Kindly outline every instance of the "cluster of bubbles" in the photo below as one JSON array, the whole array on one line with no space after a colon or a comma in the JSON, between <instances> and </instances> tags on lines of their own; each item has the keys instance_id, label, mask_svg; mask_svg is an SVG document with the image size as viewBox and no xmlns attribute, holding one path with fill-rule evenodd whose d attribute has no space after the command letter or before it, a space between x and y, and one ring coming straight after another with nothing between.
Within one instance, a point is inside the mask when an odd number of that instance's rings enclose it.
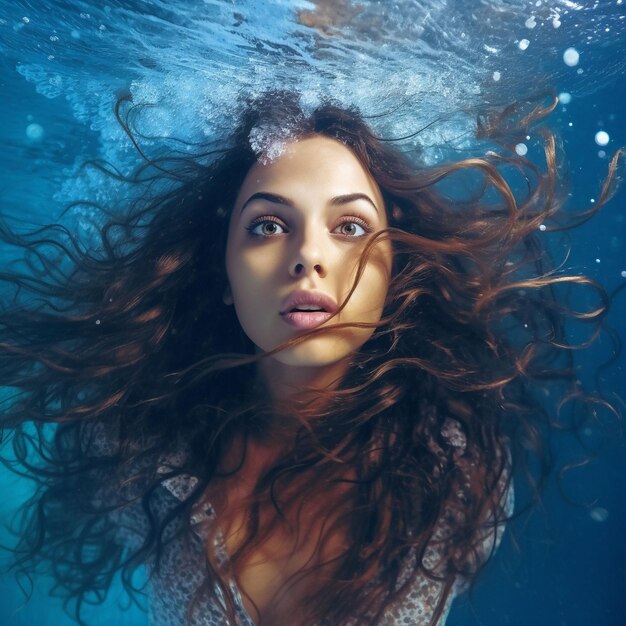
<instances>
[{"instance_id":1,"label":"cluster of bubbles","mask_svg":"<svg viewBox=\"0 0 626 626\"><path fill-rule=\"evenodd\" d=\"M259 162L265 165L285 153L288 143L296 138L295 132L288 124L281 127L276 127L272 125L257 125L250 130L249 139L250 146L257 156Z\"/></svg>"}]
</instances>

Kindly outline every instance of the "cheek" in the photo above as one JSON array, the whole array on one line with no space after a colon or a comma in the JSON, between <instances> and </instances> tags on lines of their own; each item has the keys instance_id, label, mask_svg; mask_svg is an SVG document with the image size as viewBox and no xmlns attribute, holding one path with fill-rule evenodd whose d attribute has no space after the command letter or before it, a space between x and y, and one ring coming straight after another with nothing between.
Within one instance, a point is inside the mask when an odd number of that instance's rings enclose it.
<instances>
[{"instance_id":1,"label":"cheek","mask_svg":"<svg viewBox=\"0 0 626 626\"><path fill-rule=\"evenodd\" d=\"M391 250L388 245L382 246L382 245L373 251L365 267L354 294L358 303L359 307L364 313L368 313L380 317L386 298L391 277ZM356 271L352 279L356 278Z\"/></svg>"},{"instance_id":2,"label":"cheek","mask_svg":"<svg viewBox=\"0 0 626 626\"><path fill-rule=\"evenodd\" d=\"M276 288L277 284L276 275L277 270L275 255L266 247L261 248L234 244L227 254L226 267L236 315L242 328L250 340L264 349L272 347L261 344L273 317L277 313Z\"/></svg>"},{"instance_id":3,"label":"cheek","mask_svg":"<svg viewBox=\"0 0 626 626\"><path fill-rule=\"evenodd\" d=\"M239 250L227 258L227 275L233 294L245 298L249 292L265 292L267 284L272 282L275 272L275 261L272 254L255 250Z\"/></svg>"},{"instance_id":4,"label":"cheek","mask_svg":"<svg viewBox=\"0 0 626 626\"><path fill-rule=\"evenodd\" d=\"M227 277L233 296L245 294L250 285L254 285L254 265L248 257L250 256L245 244L247 243L238 229L237 224L231 224L226 249L226 271Z\"/></svg>"}]
</instances>

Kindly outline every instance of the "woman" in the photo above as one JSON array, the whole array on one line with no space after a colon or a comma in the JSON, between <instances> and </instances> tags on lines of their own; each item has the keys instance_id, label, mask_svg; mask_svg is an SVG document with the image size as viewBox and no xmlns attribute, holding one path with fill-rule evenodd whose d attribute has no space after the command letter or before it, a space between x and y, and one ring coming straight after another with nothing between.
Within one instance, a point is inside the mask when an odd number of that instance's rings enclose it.
<instances>
[{"instance_id":1,"label":"woman","mask_svg":"<svg viewBox=\"0 0 626 626\"><path fill-rule=\"evenodd\" d=\"M235 625L443 624L452 597L471 580L495 549L505 519L511 512L511 477L545 461L544 446L555 407L542 408L536 393L550 389L560 401L576 394L578 411L593 412L577 388L563 324L571 314L599 326L607 302L588 312L570 311L558 285L575 283L604 296L588 279L557 274L537 235L561 221L554 140L544 129L546 173L511 150L552 107L514 108L480 121L479 136L502 145L501 152L427 169L373 134L358 112L326 104L306 114L293 94L272 93L248 103L229 145L197 155L147 161L135 178L149 189L123 217L110 217L101 229L102 245L98 252L84 250L74 236L58 227L19 237L4 227L3 239L26 250L32 273L5 273L2 280L16 287L16 296L0 315L2 384L15 390L3 416L19 465L39 479L39 490L25 507L15 567L26 574L49 567L79 618L83 599L103 596L117 570L131 591L134 571L146 563L150 573L150 611L153 624ZM516 195L503 177L506 171L521 173L528 186ZM464 199L447 182L468 172L473 176ZM611 174L596 208L609 195ZM69 256L65 263L53 260L60 249Z\"/></svg>"}]
</instances>

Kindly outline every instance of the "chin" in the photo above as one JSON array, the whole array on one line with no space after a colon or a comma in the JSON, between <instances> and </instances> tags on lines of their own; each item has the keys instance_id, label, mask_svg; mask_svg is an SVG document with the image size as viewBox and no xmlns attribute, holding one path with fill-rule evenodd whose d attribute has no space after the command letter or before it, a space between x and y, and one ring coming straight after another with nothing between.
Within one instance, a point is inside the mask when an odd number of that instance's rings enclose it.
<instances>
[{"instance_id":1,"label":"chin","mask_svg":"<svg viewBox=\"0 0 626 626\"><path fill-rule=\"evenodd\" d=\"M273 355L273 359L282 364L294 367L315 368L331 367L345 361L348 357L362 346L370 337L372 333L351 333L348 338L343 328L341 337L325 336L314 337L297 345L281 351Z\"/></svg>"}]
</instances>

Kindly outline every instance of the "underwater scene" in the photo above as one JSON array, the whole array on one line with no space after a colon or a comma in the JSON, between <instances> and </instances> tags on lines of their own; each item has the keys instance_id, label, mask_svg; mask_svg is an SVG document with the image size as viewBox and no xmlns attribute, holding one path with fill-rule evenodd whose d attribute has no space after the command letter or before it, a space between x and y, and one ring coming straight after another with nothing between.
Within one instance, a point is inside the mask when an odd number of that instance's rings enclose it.
<instances>
[{"instance_id":1,"label":"underwater scene","mask_svg":"<svg viewBox=\"0 0 626 626\"><path fill-rule=\"evenodd\" d=\"M135 121L142 153L154 157L171 151L190 155L198 145L216 145L234 129L239 98L278 89L296 91L309 111L328 98L346 107L356 106L380 136L391 139L427 166L485 153L490 147L476 135L476 119L482 107L504 107L516 101L558 102L544 123L556 134L561 171L568 184L567 210L583 214L599 202L613 156L626 146L626 0L107 0L4 0L0 2L0 218L26 229L57 222L97 246L98 206L125 206L133 193L110 172L127 175L142 162L138 150L116 118L115 103L122 97L144 105ZM626 355L620 347L626 335L626 190L623 158L617 165L611 199L578 227L563 235L541 226L560 268L599 281L611 297L605 332L576 365L581 382L597 389L622 413L621 423L610 411L575 432L558 432L552 442L553 467L538 504L511 519L496 554L469 591L455 599L446 622L447 626L623 626L626 622L626 447L623 436L626 407ZM31 582L4 572L0 575L0 626L72 626L46 573ZM90 625L147 626L146 608L129 600L116 580L104 602L84 608ZM15 511L32 490L30 481L0 466L0 545L11 546L15 539L7 527L21 528ZM514 145L516 155L539 160L540 144L530 136ZM282 148L261 127L251 140L264 155ZM15 261L15 248L0 249L0 274ZM8 563L10 553L0 550L0 564Z\"/></svg>"}]
</instances>

